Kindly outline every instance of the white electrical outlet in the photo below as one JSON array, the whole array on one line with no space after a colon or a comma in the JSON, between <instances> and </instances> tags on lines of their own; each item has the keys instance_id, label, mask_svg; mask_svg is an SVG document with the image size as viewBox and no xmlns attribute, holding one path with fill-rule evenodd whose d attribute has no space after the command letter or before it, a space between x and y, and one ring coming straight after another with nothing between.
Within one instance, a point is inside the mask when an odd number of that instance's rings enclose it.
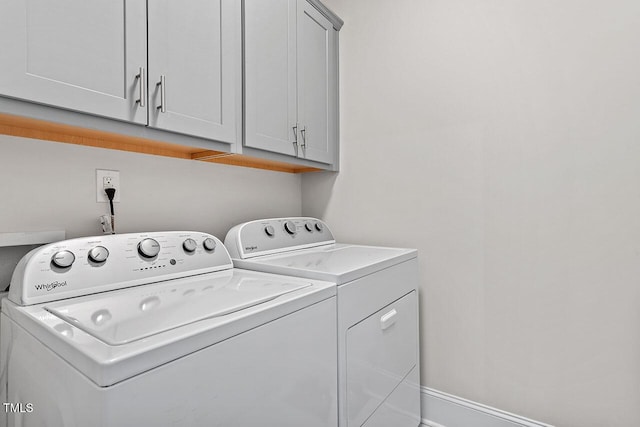
<instances>
[{"instance_id":1,"label":"white electrical outlet","mask_svg":"<svg viewBox=\"0 0 640 427\"><path fill-rule=\"evenodd\" d=\"M96 188L97 202L108 202L109 201L104 190L107 188L114 188L116 191L114 199L114 202L120 202L121 189L120 182L119 171L111 170L106 170L96 169Z\"/></svg>"}]
</instances>

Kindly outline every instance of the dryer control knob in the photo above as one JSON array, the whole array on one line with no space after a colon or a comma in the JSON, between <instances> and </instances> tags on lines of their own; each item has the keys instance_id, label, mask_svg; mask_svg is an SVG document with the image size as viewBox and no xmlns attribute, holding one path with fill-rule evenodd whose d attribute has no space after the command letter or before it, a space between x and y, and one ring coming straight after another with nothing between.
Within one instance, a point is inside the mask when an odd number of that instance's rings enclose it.
<instances>
[{"instance_id":1,"label":"dryer control knob","mask_svg":"<svg viewBox=\"0 0 640 427\"><path fill-rule=\"evenodd\" d=\"M192 253L196 250L197 246L197 242L194 239L188 238L183 242L183 248L186 252L191 253Z\"/></svg>"},{"instance_id":2,"label":"dryer control knob","mask_svg":"<svg viewBox=\"0 0 640 427\"><path fill-rule=\"evenodd\" d=\"M70 251L66 250L62 250L55 253L52 258L51 261L53 265L59 268L67 268L71 266L75 260L75 255Z\"/></svg>"},{"instance_id":3,"label":"dryer control knob","mask_svg":"<svg viewBox=\"0 0 640 427\"><path fill-rule=\"evenodd\" d=\"M315 228L318 232L322 232L324 228L323 224L319 222L316 222L315 224Z\"/></svg>"},{"instance_id":4,"label":"dryer control knob","mask_svg":"<svg viewBox=\"0 0 640 427\"><path fill-rule=\"evenodd\" d=\"M265 233L270 237L273 237L275 234L275 230L273 226L269 225L267 225L264 229Z\"/></svg>"},{"instance_id":5,"label":"dryer control knob","mask_svg":"<svg viewBox=\"0 0 640 427\"><path fill-rule=\"evenodd\" d=\"M305 224L305 229L309 232L313 232L314 228L312 224L313 223L308 222L306 223Z\"/></svg>"},{"instance_id":6,"label":"dryer control knob","mask_svg":"<svg viewBox=\"0 0 640 427\"><path fill-rule=\"evenodd\" d=\"M296 225L291 221L286 221L284 224L284 228L287 233L291 235L294 235L296 232Z\"/></svg>"},{"instance_id":7,"label":"dryer control knob","mask_svg":"<svg viewBox=\"0 0 640 427\"><path fill-rule=\"evenodd\" d=\"M213 251L216 247L216 243L214 239L210 238L206 238L203 242L203 246L205 250L209 251Z\"/></svg>"},{"instance_id":8,"label":"dryer control knob","mask_svg":"<svg viewBox=\"0 0 640 427\"><path fill-rule=\"evenodd\" d=\"M96 246L89 251L88 256L89 260L90 260L96 263L102 263L106 261L109 255L109 251L105 247L101 246Z\"/></svg>"},{"instance_id":9,"label":"dryer control knob","mask_svg":"<svg viewBox=\"0 0 640 427\"><path fill-rule=\"evenodd\" d=\"M154 239L150 238L146 238L138 243L138 250L139 254L145 258L153 258L157 256L160 250L160 244Z\"/></svg>"}]
</instances>

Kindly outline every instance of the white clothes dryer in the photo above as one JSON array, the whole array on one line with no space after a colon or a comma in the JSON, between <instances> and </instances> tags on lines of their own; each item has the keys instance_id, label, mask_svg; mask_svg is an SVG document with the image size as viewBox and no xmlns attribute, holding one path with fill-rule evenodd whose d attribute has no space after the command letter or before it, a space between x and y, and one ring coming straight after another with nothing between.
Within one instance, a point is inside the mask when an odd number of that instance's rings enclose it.
<instances>
[{"instance_id":1,"label":"white clothes dryer","mask_svg":"<svg viewBox=\"0 0 640 427\"><path fill-rule=\"evenodd\" d=\"M314 218L299 217L257 220L237 225L228 232L225 243L236 267L240 268L333 282L337 284L339 419L340 427L416 427L421 423L420 408L417 289L418 285L417 251L412 249L388 248L337 243L326 223Z\"/></svg>"},{"instance_id":2,"label":"white clothes dryer","mask_svg":"<svg viewBox=\"0 0 640 427\"><path fill-rule=\"evenodd\" d=\"M40 247L27 254L17 266L12 279L9 297L2 301L0 352L2 375L3 426L96 427L187 426L314 426L333 427L337 424L336 319L335 284L235 269L224 246L212 235L196 232L164 232L157 233L110 235L69 240Z\"/></svg>"}]
</instances>

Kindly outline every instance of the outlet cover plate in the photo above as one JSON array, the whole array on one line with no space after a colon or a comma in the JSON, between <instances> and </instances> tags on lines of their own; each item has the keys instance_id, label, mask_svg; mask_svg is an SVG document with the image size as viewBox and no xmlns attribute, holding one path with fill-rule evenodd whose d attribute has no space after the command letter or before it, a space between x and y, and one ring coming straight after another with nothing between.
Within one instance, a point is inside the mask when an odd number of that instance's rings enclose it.
<instances>
[{"instance_id":1,"label":"outlet cover plate","mask_svg":"<svg viewBox=\"0 0 640 427\"><path fill-rule=\"evenodd\" d=\"M96 169L96 201L99 203L108 203L108 199L104 191L105 185L104 187L105 178L110 178L112 185L116 190L114 202L120 202L121 193L120 178L119 171L113 170L108 170Z\"/></svg>"}]
</instances>

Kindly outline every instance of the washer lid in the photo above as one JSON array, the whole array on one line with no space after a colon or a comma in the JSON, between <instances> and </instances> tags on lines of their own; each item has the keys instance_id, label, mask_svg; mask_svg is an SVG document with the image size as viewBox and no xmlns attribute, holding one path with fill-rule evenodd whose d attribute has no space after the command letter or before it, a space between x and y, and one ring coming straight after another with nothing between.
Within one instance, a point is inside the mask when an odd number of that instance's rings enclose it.
<instances>
[{"instance_id":1,"label":"washer lid","mask_svg":"<svg viewBox=\"0 0 640 427\"><path fill-rule=\"evenodd\" d=\"M122 345L205 319L220 317L264 303L287 293L312 285L308 283L290 283L276 280L272 281L234 275L230 277L222 277L212 278L208 276L192 278L187 285L178 281L95 295L75 300L59 301L45 305L45 310L81 330L110 345Z\"/></svg>"},{"instance_id":2,"label":"washer lid","mask_svg":"<svg viewBox=\"0 0 640 427\"><path fill-rule=\"evenodd\" d=\"M407 249L340 244L332 244L314 248L299 250L282 254L257 257L246 260L233 259L236 267L281 274L285 274L314 279L332 281L338 284L345 283L416 257L418 252L414 249Z\"/></svg>"},{"instance_id":3,"label":"washer lid","mask_svg":"<svg viewBox=\"0 0 640 427\"><path fill-rule=\"evenodd\" d=\"M28 333L100 387L107 387L205 348L337 295L334 283L234 269L216 272L81 297L68 300L21 306L6 298L2 299L2 313L23 330ZM126 343L114 345L108 344L106 340ZM159 298L160 303L147 299L155 296ZM65 320L58 315L64 312ZM109 313L99 312L106 309Z\"/></svg>"}]
</instances>

